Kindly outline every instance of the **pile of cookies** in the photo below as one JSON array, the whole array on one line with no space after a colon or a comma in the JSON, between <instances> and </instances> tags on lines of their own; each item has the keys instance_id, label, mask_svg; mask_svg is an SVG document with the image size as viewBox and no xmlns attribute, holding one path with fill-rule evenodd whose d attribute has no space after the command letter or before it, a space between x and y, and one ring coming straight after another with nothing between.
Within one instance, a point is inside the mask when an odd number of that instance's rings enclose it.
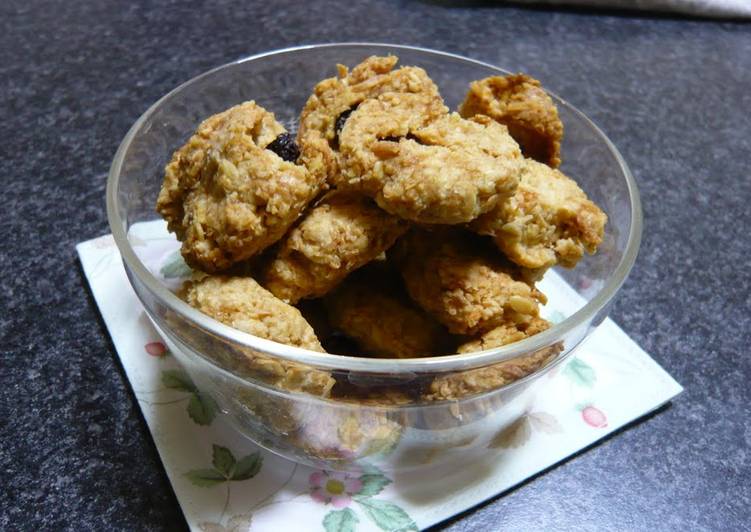
<instances>
[{"instance_id":1,"label":"pile of cookies","mask_svg":"<svg viewBox=\"0 0 751 532\"><path fill-rule=\"evenodd\" d=\"M351 70L339 65L338 76L318 82L302 111L295 138L270 113L251 100L206 119L168 163L156 208L182 243L182 256L196 273L180 294L193 307L228 325L263 338L316 351L356 356L408 358L480 351L518 341L550 327L538 312L547 299L534 285L555 264L573 268L585 252L593 253L602 240L606 216L571 179L558 170L563 129L555 104L535 80L522 74L473 81L458 112L449 112L435 84L423 69L412 66L396 68L397 57L369 57ZM466 373L436 378L420 392L424 400L451 399L502 385L536 370L557 351L550 350L480 370L468 379ZM247 355L250 367L266 376L263 380L285 389L330 397L337 381L325 372L301 372L296 364Z\"/></svg>"}]
</instances>

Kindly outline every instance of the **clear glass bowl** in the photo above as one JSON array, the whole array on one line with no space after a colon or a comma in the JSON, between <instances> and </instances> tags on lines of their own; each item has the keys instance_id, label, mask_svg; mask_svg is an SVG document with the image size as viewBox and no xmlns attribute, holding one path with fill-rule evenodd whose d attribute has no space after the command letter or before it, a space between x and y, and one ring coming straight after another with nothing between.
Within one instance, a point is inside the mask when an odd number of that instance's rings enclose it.
<instances>
[{"instance_id":1,"label":"clear glass bowl","mask_svg":"<svg viewBox=\"0 0 751 532\"><path fill-rule=\"evenodd\" d=\"M448 462L458 466L487 455L487 447L497 433L525 412L539 387L545 387L547 373L564 361L606 316L611 303L635 261L640 241L642 220L637 186L621 155L604 134L578 110L554 95L565 130L562 167L608 215L605 238L598 254L584 259L574 270L555 269L572 289L563 306L567 309L553 328L520 342L480 353L404 360L358 358L317 353L261 339L223 325L187 305L172 293L143 263L130 230L134 224L156 219L155 204L166 164L174 150L183 144L203 118L251 98L274 113L291 130L316 81L335 75L336 63L353 66L369 55L398 54L401 65L423 66L439 87L447 105L453 109L462 101L470 81L508 72L488 64L442 52L404 46L353 43L307 46L268 52L216 68L181 85L154 104L135 123L122 142L111 166L107 189L107 210L110 224L132 286L164 340L200 388L215 399L226 420L247 437L271 451L295 461L328 469L353 469L369 464L388 470L412 470ZM559 352L542 368L525 377L495 389L492 383L451 401L391 401L392 396L409 396L438 379L472 378L488 366L552 349ZM315 395L276 388L270 376L283 363L302 371L301 376L324 372L370 399L326 399Z\"/></svg>"}]
</instances>

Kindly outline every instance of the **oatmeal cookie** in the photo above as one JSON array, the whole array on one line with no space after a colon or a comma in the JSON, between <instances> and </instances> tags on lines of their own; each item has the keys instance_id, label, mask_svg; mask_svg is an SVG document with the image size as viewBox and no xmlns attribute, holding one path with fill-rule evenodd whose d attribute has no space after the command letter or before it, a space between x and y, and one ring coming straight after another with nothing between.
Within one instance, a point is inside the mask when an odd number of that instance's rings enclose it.
<instances>
[{"instance_id":1,"label":"oatmeal cookie","mask_svg":"<svg viewBox=\"0 0 751 532\"><path fill-rule=\"evenodd\" d=\"M517 144L509 135L505 127L483 116L465 120L455 113L436 116L432 115L419 95L389 93L364 102L351 114L340 135L341 167L340 187L360 191L372 197L386 211L406 219L422 223L453 224L467 222L492 209L499 200L511 194L517 185L522 157Z\"/></svg>"},{"instance_id":2,"label":"oatmeal cookie","mask_svg":"<svg viewBox=\"0 0 751 532\"><path fill-rule=\"evenodd\" d=\"M363 101L387 92L418 94L426 101L432 102L432 107L436 112L447 113L446 108L436 86L423 69L417 67L407 66L394 70L398 58L394 56L381 57L371 56L356 66L350 72L344 65L338 65L338 76L321 81L316 85L301 114L299 131L297 137L301 152L301 160L312 173L334 182L339 174L339 133L351 112Z\"/></svg>"},{"instance_id":3,"label":"oatmeal cookie","mask_svg":"<svg viewBox=\"0 0 751 532\"><path fill-rule=\"evenodd\" d=\"M360 347L369 355L386 358L412 358L437 355L445 353L447 349L448 335L443 327L419 309L412 307L409 302L401 299L397 293L377 281L364 277L347 281L325 299L332 325L357 341Z\"/></svg>"},{"instance_id":4,"label":"oatmeal cookie","mask_svg":"<svg viewBox=\"0 0 751 532\"><path fill-rule=\"evenodd\" d=\"M220 276L207 276L197 281L187 281L180 296L192 306L211 317L227 325L262 338L319 352L324 352L313 330L297 309L278 299L251 278ZM253 351L242 352L246 359L243 373L279 388L290 391L302 391L321 396L328 396L335 380L326 372L278 359Z\"/></svg>"},{"instance_id":5,"label":"oatmeal cookie","mask_svg":"<svg viewBox=\"0 0 751 532\"><path fill-rule=\"evenodd\" d=\"M546 303L545 295L523 280L523 275L518 267L506 261L477 238L452 228L438 231L413 230L400 240L392 256L399 266L408 292L412 299L455 334L473 335L485 332L504 323L514 322L519 323L528 322L539 315L538 303Z\"/></svg>"},{"instance_id":6,"label":"oatmeal cookie","mask_svg":"<svg viewBox=\"0 0 751 532\"><path fill-rule=\"evenodd\" d=\"M437 377L431 383L424 397L428 400L452 400L499 388L533 373L553 359L563 349L559 343L530 354L486 367ZM506 323L485 333L477 338L461 345L458 350L459 354L490 349L512 343L546 330L552 325L542 318L536 317L525 324Z\"/></svg>"},{"instance_id":7,"label":"oatmeal cookie","mask_svg":"<svg viewBox=\"0 0 751 532\"><path fill-rule=\"evenodd\" d=\"M369 456L387 453L397 445L402 433L402 426L390 413L374 408L365 407L357 408L350 405L346 408L311 405L296 403L296 417L304 422L298 431L291 435L291 443L303 449L311 458L332 461L339 461L343 464L351 464L353 460L365 458Z\"/></svg>"},{"instance_id":8,"label":"oatmeal cookie","mask_svg":"<svg viewBox=\"0 0 751 532\"><path fill-rule=\"evenodd\" d=\"M175 152L165 171L164 181L157 202L157 210L168 223L168 227L182 242L182 255L190 266L211 273L219 272L258 253L279 239L321 188L322 182L303 166L284 159L270 148L286 156L291 152L284 128L275 120L273 115L251 101L231 108L205 120L185 145Z\"/></svg>"},{"instance_id":9,"label":"oatmeal cookie","mask_svg":"<svg viewBox=\"0 0 751 532\"><path fill-rule=\"evenodd\" d=\"M407 229L406 222L383 211L370 199L361 195L335 191L327 195L316 205L306 213L304 219L286 235L271 261L262 271L263 285L279 298L293 304L303 298L319 297L327 293L350 273L371 261L388 249Z\"/></svg>"},{"instance_id":10,"label":"oatmeal cookie","mask_svg":"<svg viewBox=\"0 0 751 532\"><path fill-rule=\"evenodd\" d=\"M438 401L443 400L453 400L496 389L520 379L538 370L552 360L561 350L561 346L557 344L540 350L535 353L483 368L456 373L436 378L430 385L429 389L424 398L428 400Z\"/></svg>"},{"instance_id":11,"label":"oatmeal cookie","mask_svg":"<svg viewBox=\"0 0 751 532\"><path fill-rule=\"evenodd\" d=\"M525 268L534 269L545 269L558 263L566 267L574 267L585 251L593 254L602 240L607 217L586 195L574 181L559 171L527 158L524 165L518 188L511 197L501 202L492 210L472 222L469 227L475 232L493 237L497 245L511 261Z\"/></svg>"},{"instance_id":12,"label":"oatmeal cookie","mask_svg":"<svg viewBox=\"0 0 751 532\"><path fill-rule=\"evenodd\" d=\"M468 353L486 350L516 342L548 329L552 325L546 320L539 317L533 317L530 321L518 323L513 321L504 323L476 337L466 341L459 345L457 349L457 353Z\"/></svg>"},{"instance_id":13,"label":"oatmeal cookie","mask_svg":"<svg viewBox=\"0 0 751 532\"><path fill-rule=\"evenodd\" d=\"M543 90L539 81L524 74L516 74L505 76L495 76L472 82L469 91L459 109L460 114L467 118L480 114L485 115L507 126L511 135L519 144L524 155L556 168L560 165L560 148L563 135L563 126L556 107L550 96Z\"/></svg>"}]
</instances>

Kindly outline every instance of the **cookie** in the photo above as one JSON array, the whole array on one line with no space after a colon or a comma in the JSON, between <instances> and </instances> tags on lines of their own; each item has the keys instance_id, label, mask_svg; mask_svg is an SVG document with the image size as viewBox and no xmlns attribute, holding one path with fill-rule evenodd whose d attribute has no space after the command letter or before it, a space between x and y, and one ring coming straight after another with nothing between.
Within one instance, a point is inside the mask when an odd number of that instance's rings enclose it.
<instances>
[{"instance_id":1,"label":"cookie","mask_svg":"<svg viewBox=\"0 0 751 532\"><path fill-rule=\"evenodd\" d=\"M294 154L284 129L269 112L251 101L231 108L204 121L185 145L175 152L165 171L164 181L157 202L157 210L168 223L168 227L182 242L182 255L190 266L211 273L220 272L259 253L279 239L319 191L323 183L303 166L284 159Z\"/></svg>"},{"instance_id":2,"label":"cookie","mask_svg":"<svg viewBox=\"0 0 751 532\"><path fill-rule=\"evenodd\" d=\"M533 286L524 281L520 269L484 246L477 237L473 239L471 234L452 229L436 231L414 230L401 239L392 255L399 268L407 290L413 300L447 328L452 334L471 335L483 333L505 323L521 323L530 321L539 315L538 303L546 303L546 297Z\"/></svg>"},{"instance_id":3,"label":"cookie","mask_svg":"<svg viewBox=\"0 0 751 532\"><path fill-rule=\"evenodd\" d=\"M276 251L273 258L262 271L263 285L279 298L293 304L303 298L320 297L327 293L343 280L348 274L373 260L391 246L408 228L406 222L383 211L370 199L361 195L336 191L327 195L304 215L304 219L287 234Z\"/></svg>"},{"instance_id":4,"label":"cookie","mask_svg":"<svg viewBox=\"0 0 751 532\"><path fill-rule=\"evenodd\" d=\"M602 241L607 217L599 207L591 201L574 181L561 172L533 160L526 159L521 173L519 186L511 197L499 203L494 209L475 220L468 226L475 232L493 237L497 245L511 261L525 268L543 270L557 264L573 268L585 252L594 253Z\"/></svg>"},{"instance_id":5,"label":"cookie","mask_svg":"<svg viewBox=\"0 0 751 532\"><path fill-rule=\"evenodd\" d=\"M457 353L468 353L488 350L522 340L550 328L551 324L542 318L538 317L532 317L530 321L524 322L516 322L512 321L506 322L475 337L462 342L457 349Z\"/></svg>"},{"instance_id":6,"label":"cookie","mask_svg":"<svg viewBox=\"0 0 751 532\"><path fill-rule=\"evenodd\" d=\"M419 94L443 112L447 112L437 88L424 70L417 67L408 66L393 70L399 58L395 56L382 57L372 55L349 71L344 65L338 65L338 76L321 81L315 87L301 113L299 133L297 137L301 152L301 160L311 172L334 184L339 173L339 134L351 113L365 100L389 92Z\"/></svg>"},{"instance_id":7,"label":"cookie","mask_svg":"<svg viewBox=\"0 0 751 532\"><path fill-rule=\"evenodd\" d=\"M482 368L449 374L437 377L431 382L428 389L424 395L424 399L433 401L452 400L464 398L481 393L500 388L527 376L548 364L561 350L560 343L553 346L542 349L534 353Z\"/></svg>"},{"instance_id":8,"label":"cookie","mask_svg":"<svg viewBox=\"0 0 751 532\"><path fill-rule=\"evenodd\" d=\"M217 275L186 283L181 296L187 303L207 315L231 327L256 336L277 342L314 351L324 352L312 328L302 316L298 310L276 298L251 278L222 276ZM248 350L243 352L247 363L238 372L288 391L301 391L327 397L335 382L329 373L253 351Z\"/></svg>"},{"instance_id":9,"label":"cookie","mask_svg":"<svg viewBox=\"0 0 751 532\"><path fill-rule=\"evenodd\" d=\"M448 336L444 328L418 308L414 307L376 279L362 278L349 280L325 299L332 325L356 341L366 355L385 358L414 358L428 356L435 356L446 353Z\"/></svg>"},{"instance_id":10,"label":"cookie","mask_svg":"<svg viewBox=\"0 0 751 532\"><path fill-rule=\"evenodd\" d=\"M499 200L511 194L517 185L522 157L518 146L503 126L485 117L466 120L455 114L444 114L420 95L388 93L362 103L349 117L340 134L341 170L340 187L368 194L387 212L415 222L441 224L455 224L467 222L492 209Z\"/></svg>"},{"instance_id":11,"label":"cookie","mask_svg":"<svg viewBox=\"0 0 751 532\"><path fill-rule=\"evenodd\" d=\"M563 134L563 126L552 98L543 90L539 81L523 73L505 76L495 76L472 82L469 91L459 109L460 114L467 118L477 115L485 115L507 126L511 135L519 144L524 155L555 168L560 165L560 151Z\"/></svg>"}]
</instances>

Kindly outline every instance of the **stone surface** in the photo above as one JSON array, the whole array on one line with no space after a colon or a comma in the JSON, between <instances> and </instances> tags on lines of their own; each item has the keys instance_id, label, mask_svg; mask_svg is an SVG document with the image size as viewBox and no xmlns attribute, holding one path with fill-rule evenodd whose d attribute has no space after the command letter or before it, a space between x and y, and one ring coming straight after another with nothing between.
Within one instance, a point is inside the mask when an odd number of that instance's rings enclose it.
<instances>
[{"instance_id":1,"label":"stone surface","mask_svg":"<svg viewBox=\"0 0 751 532\"><path fill-rule=\"evenodd\" d=\"M613 310L613 318L687 389L671 406L517 488L440 526L449 530L741 530L751 523L751 431L749 420L751 361L746 352L751 326L748 271L751 183L748 166L751 149L751 33L747 24L598 12L528 9L480 3L379 1L344 3L318 0L301 9L290 0L270 2L146 2L5 0L0 7L0 130L2 190L0 302L0 470L0 529L108 530L184 529L185 523L77 262L73 244L108 232L104 203L105 174L119 142L138 115L170 88L209 68L252 53L301 43L366 40L420 45L454 52L532 74L594 119L620 148L640 184L645 214L645 232L639 259Z\"/></svg>"}]
</instances>

